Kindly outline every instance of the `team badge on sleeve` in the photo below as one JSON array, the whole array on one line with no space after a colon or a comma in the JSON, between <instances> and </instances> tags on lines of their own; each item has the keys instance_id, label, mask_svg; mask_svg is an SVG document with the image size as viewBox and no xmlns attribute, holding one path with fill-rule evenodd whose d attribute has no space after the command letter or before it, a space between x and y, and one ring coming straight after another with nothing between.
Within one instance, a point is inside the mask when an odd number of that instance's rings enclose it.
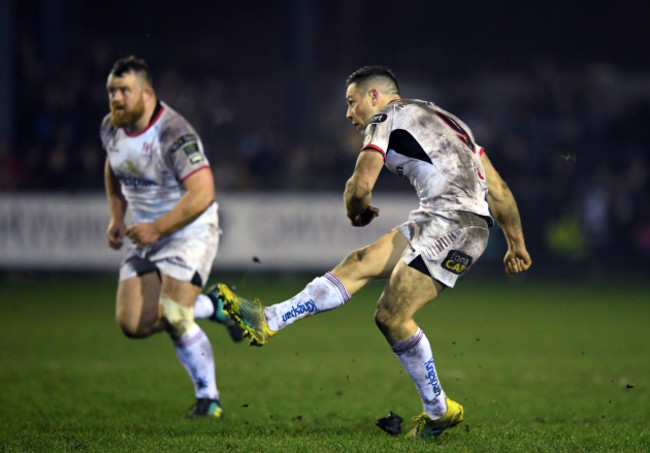
<instances>
[{"instance_id":1,"label":"team badge on sleeve","mask_svg":"<svg viewBox=\"0 0 650 453\"><path fill-rule=\"evenodd\" d=\"M455 274L460 275L471 265L472 261L472 257L456 250L451 250L447 256L443 261L441 265L443 268Z\"/></svg>"},{"instance_id":2,"label":"team badge on sleeve","mask_svg":"<svg viewBox=\"0 0 650 453\"><path fill-rule=\"evenodd\" d=\"M194 141L195 142L190 142L184 145L182 148L183 151L186 155L191 164L196 164L201 162L204 158L202 154L199 149L198 142Z\"/></svg>"},{"instance_id":3,"label":"team badge on sleeve","mask_svg":"<svg viewBox=\"0 0 650 453\"><path fill-rule=\"evenodd\" d=\"M205 157L201 151L198 138L195 134L189 133L176 138L170 148L170 154L174 154L180 150L182 150L191 165L195 165L204 161Z\"/></svg>"},{"instance_id":4,"label":"team badge on sleeve","mask_svg":"<svg viewBox=\"0 0 650 453\"><path fill-rule=\"evenodd\" d=\"M197 139L196 135L192 134L185 134L175 139L171 146L169 153L173 154L183 147L189 143L196 143Z\"/></svg>"}]
</instances>

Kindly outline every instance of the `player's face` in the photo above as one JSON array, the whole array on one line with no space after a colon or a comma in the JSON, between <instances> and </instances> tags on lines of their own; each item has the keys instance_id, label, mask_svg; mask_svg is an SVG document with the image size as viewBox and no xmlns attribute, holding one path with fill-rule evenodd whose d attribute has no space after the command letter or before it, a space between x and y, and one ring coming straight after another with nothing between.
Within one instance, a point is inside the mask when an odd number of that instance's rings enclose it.
<instances>
[{"instance_id":1,"label":"player's face","mask_svg":"<svg viewBox=\"0 0 650 453\"><path fill-rule=\"evenodd\" d=\"M108 76L107 88L111 113L111 122L116 127L133 128L143 116L145 111L144 97L145 93L142 81L135 72L129 72L117 77L112 74Z\"/></svg>"},{"instance_id":2,"label":"player's face","mask_svg":"<svg viewBox=\"0 0 650 453\"><path fill-rule=\"evenodd\" d=\"M346 93L346 99L348 107L346 117L351 120L353 125L360 131L364 129L367 122L376 112L376 109L372 102L372 98L369 92L364 92L358 87L356 83L353 83L348 86Z\"/></svg>"}]
</instances>

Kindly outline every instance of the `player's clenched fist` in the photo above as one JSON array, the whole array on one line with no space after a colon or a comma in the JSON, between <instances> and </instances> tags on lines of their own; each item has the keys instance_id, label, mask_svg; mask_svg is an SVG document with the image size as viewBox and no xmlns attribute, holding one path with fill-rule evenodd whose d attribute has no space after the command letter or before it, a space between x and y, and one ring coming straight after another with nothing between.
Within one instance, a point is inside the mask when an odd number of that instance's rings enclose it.
<instances>
[{"instance_id":1,"label":"player's clenched fist","mask_svg":"<svg viewBox=\"0 0 650 453\"><path fill-rule=\"evenodd\" d=\"M153 223L142 223L134 225L126 230L126 234L129 238L136 246L141 247L145 245L150 244L156 241L161 236L157 229Z\"/></svg>"},{"instance_id":2,"label":"player's clenched fist","mask_svg":"<svg viewBox=\"0 0 650 453\"><path fill-rule=\"evenodd\" d=\"M524 249L525 250L517 250L513 251L509 250L506 254L504 259L504 263L506 271L509 276L513 276L521 272L525 271L532 265L532 261L528 252Z\"/></svg>"},{"instance_id":3,"label":"player's clenched fist","mask_svg":"<svg viewBox=\"0 0 650 453\"><path fill-rule=\"evenodd\" d=\"M378 216L379 209L372 206L368 206L364 212L355 216L351 218L352 225L358 227L362 227L368 225L374 218Z\"/></svg>"},{"instance_id":4,"label":"player's clenched fist","mask_svg":"<svg viewBox=\"0 0 650 453\"><path fill-rule=\"evenodd\" d=\"M111 248L116 249L120 249L122 245L124 236L126 232L126 227L124 222L117 222L111 221L107 230L106 234L108 243Z\"/></svg>"}]
</instances>

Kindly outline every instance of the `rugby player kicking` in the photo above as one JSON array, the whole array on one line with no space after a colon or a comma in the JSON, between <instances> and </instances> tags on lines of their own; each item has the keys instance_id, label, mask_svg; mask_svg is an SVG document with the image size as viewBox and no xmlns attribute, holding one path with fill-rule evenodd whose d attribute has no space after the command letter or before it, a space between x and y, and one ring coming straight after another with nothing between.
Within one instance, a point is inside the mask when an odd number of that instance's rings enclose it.
<instances>
[{"instance_id":1,"label":"rugby player kicking","mask_svg":"<svg viewBox=\"0 0 650 453\"><path fill-rule=\"evenodd\" d=\"M400 98L397 79L390 70L379 65L358 69L347 80L347 117L358 130L362 131L363 143L353 174L346 184L344 198L347 215L353 225L361 227L370 223L380 212L370 204L372 191L383 166L408 180L419 196L419 207L410 213L408 220L370 245L353 252L331 271L313 280L297 295L286 301L268 306L236 296L225 284L218 285L215 295L223 300L224 309L238 322L255 345L263 345L280 330L300 319L341 306L372 279L388 279L377 306L374 320L417 388L423 405L423 412L414 418L415 426L408 434L413 438L435 437L463 420L463 407L447 396L438 377L429 341L413 319L414 315L470 269L486 248L489 228L493 223L490 210L504 233L507 245L504 263L507 274L511 276L529 269L532 262L525 245L518 209L513 195L475 139L469 127L457 117L431 102Z\"/></svg>"}]
</instances>

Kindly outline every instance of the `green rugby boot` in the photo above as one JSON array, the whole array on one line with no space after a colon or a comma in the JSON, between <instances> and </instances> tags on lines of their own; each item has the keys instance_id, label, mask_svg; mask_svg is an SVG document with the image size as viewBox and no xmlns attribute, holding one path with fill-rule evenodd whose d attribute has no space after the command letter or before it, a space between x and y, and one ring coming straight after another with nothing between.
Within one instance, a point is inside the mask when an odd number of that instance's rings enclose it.
<instances>
[{"instance_id":1,"label":"green rugby boot","mask_svg":"<svg viewBox=\"0 0 650 453\"><path fill-rule=\"evenodd\" d=\"M263 307L259 299L251 301L237 295L225 284L219 284L217 288L218 294L223 302L223 307L230 317L236 321L239 326L250 339L250 345L261 346L267 343L271 337L277 333L269 328L266 322L263 311Z\"/></svg>"}]
</instances>

